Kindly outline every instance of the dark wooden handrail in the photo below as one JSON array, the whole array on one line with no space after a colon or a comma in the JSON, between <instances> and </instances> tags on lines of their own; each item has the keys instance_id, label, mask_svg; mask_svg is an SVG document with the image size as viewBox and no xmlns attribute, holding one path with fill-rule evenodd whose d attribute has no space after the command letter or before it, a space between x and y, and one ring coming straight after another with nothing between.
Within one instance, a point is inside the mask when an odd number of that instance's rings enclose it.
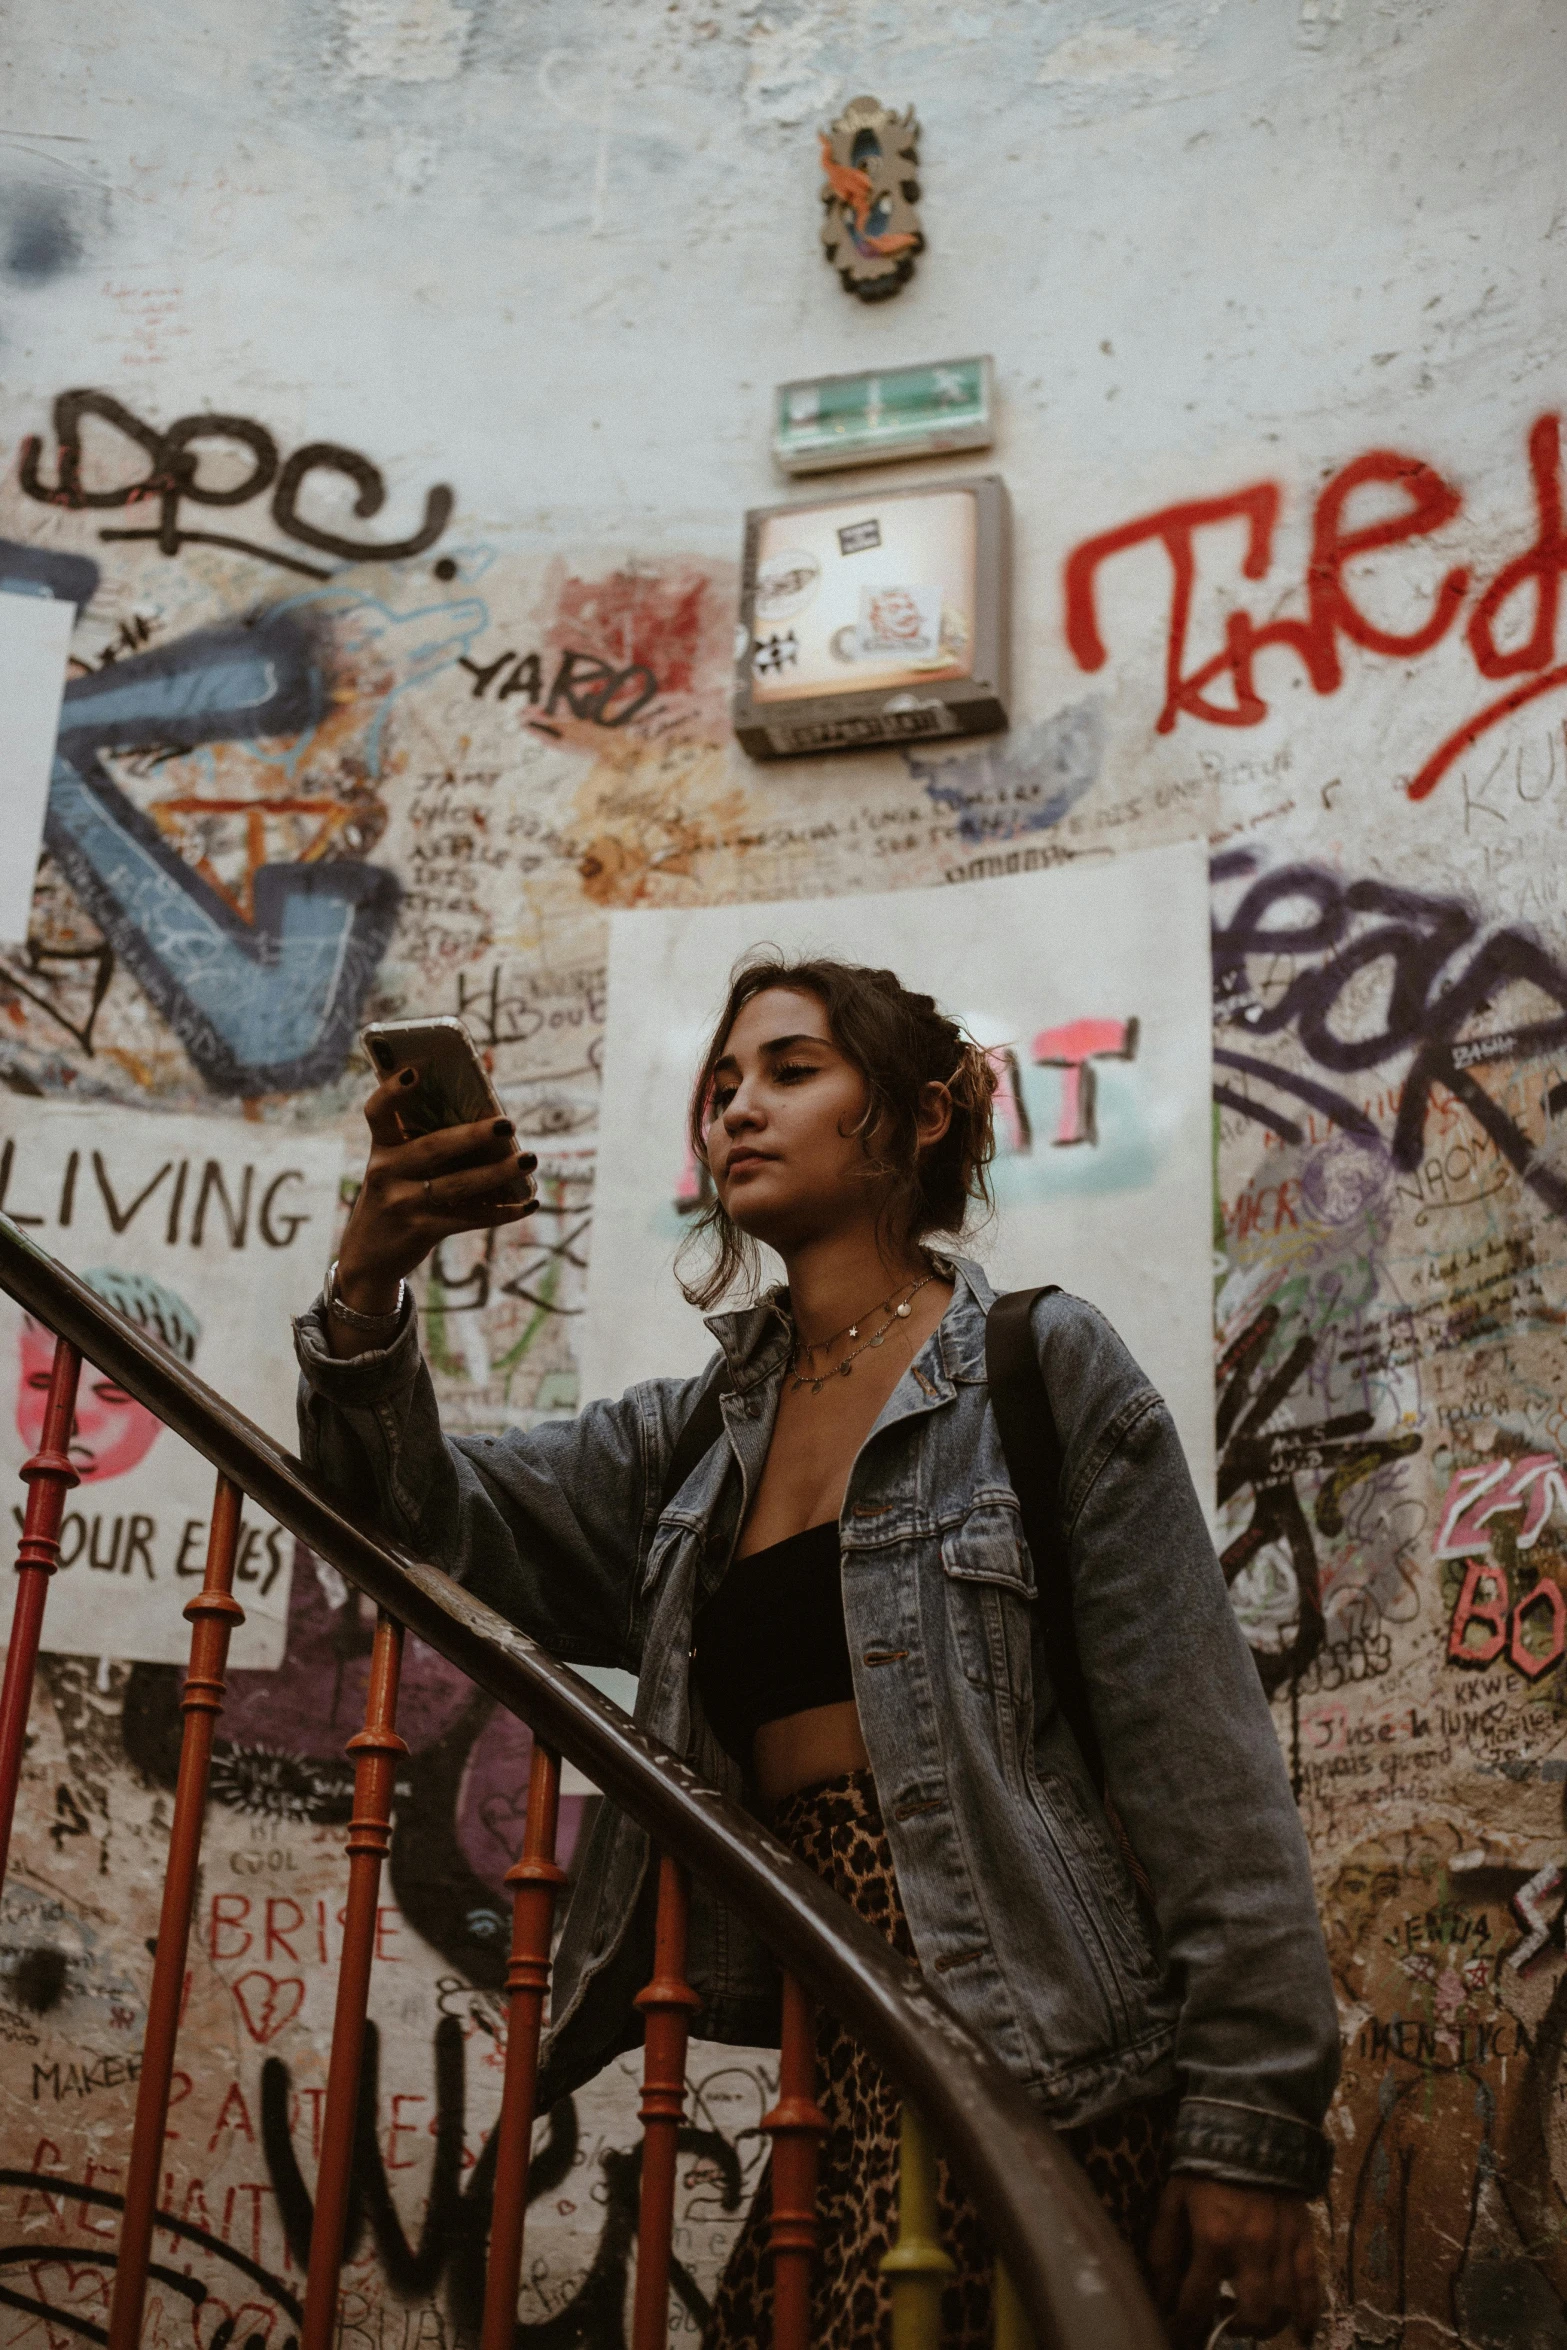
<instances>
[{"instance_id":1,"label":"dark wooden handrail","mask_svg":"<svg viewBox=\"0 0 1567 2350\"><path fill-rule=\"evenodd\" d=\"M1040 2350L1164 2350L1165 2338L1133 2262L1081 2172L1026 2093L987 2048L847 1905L743 1808L706 1785L683 1759L637 1729L624 1712L446 1575L346 1518L297 1461L0 1214L0 1288L131 1394L294 1535L578 1767L647 1831L657 1849L710 1883L819 2002L858 2035L918 2109L989 2225Z\"/></svg>"}]
</instances>

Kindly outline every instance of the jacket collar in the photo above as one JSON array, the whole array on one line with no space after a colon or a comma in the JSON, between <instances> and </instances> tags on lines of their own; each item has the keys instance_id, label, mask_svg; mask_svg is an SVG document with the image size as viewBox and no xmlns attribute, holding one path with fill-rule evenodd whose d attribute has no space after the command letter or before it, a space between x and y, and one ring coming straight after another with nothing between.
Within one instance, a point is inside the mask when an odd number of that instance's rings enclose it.
<instances>
[{"instance_id":1,"label":"jacket collar","mask_svg":"<svg viewBox=\"0 0 1567 2350\"><path fill-rule=\"evenodd\" d=\"M748 1307L706 1317L706 1325L726 1358L733 1390L741 1394L782 1370L794 1335L786 1287L778 1286ZM983 1382L985 1375L985 1319L995 1293L977 1262L944 1253L936 1259L954 1278L954 1297L932 1341L946 1384Z\"/></svg>"},{"instance_id":2,"label":"jacket collar","mask_svg":"<svg viewBox=\"0 0 1567 2350\"><path fill-rule=\"evenodd\" d=\"M935 1335L948 1378L960 1384L982 1383L986 1377L985 1352L986 1315L996 1296L982 1268L971 1259L949 1257L942 1259L952 1270L955 1284L953 1300Z\"/></svg>"},{"instance_id":3,"label":"jacket collar","mask_svg":"<svg viewBox=\"0 0 1567 2350\"><path fill-rule=\"evenodd\" d=\"M787 1289L779 1285L748 1307L703 1318L726 1358L732 1391L740 1394L781 1369L793 1341L793 1324L788 1312Z\"/></svg>"}]
</instances>

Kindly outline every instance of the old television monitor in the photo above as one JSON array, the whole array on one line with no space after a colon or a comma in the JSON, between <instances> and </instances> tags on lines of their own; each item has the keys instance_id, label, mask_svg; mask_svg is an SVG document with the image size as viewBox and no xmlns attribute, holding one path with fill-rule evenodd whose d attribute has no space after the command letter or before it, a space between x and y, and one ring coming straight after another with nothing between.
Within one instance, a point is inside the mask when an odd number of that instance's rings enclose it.
<instances>
[{"instance_id":1,"label":"old television monitor","mask_svg":"<svg viewBox=\"0 0 1567 2350\"><path fill-rule=\"evenodd\" d=\"M1008 502L999 476L756 509L747 513L733 710L737 738L751 756L764 759L999 731L1008 724Z\"/></svg>"}]
</instances>

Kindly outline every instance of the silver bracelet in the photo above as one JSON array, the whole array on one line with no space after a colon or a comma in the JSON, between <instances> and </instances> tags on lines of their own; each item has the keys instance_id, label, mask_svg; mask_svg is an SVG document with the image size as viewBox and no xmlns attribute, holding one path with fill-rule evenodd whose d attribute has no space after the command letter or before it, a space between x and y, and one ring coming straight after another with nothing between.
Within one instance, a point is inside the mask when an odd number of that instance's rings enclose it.
<instances>
[{"instance_id":1,"label":"silver bracelet","mask_svg":"<svg viewBox=\"0 0 1567 2350\"><path fill-rule=\"evenodd\" d=\"M350 1307L341 1296L337 1283L338 1260L334 1260L329 1267L323 1291L323 1299L328 1313L354 1329L384 1337L393 1335L403 1316L407 1295L405 1282L399 1279L396 1305L389 1313L377 1315L365 1314Z\"/></svg>"}]
</instances>

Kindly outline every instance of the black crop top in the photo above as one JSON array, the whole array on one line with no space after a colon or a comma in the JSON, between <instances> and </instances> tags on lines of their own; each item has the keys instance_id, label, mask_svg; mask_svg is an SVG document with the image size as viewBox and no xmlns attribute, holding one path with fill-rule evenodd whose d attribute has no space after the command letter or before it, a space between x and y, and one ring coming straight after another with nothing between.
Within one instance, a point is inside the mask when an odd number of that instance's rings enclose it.
<instances>
[{"instance_id":1,"label":"black crop top","mask_svg":"<svg viewBox=\"0 0 1567 2350\"><path fill-rule=\"evenodd\" d=\"M707 1716L720 1743L742 1764L749 1764L753 1737L761 1725L813 1707L854 1698L840 1580L839 1529L835 1519L733 1562L717 1591L695 1615L691 1670Z\"/></svg>"}]
</instances>

